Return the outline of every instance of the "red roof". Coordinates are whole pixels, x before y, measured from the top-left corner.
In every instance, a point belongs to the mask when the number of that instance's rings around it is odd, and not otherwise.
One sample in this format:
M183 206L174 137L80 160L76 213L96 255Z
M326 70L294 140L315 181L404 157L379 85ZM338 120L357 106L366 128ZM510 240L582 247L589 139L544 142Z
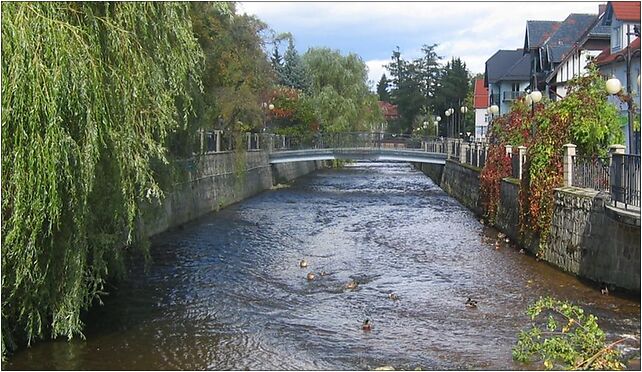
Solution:
M627 53L627 49L629 48L633 51L640 50L640 37L635 38L628 47L621 50L613 54L610 53L610 48L607 48L600 53L595 59L595 63L599 66L607 65L617 60L619 56L623 56Z
M488 107L488 88L484 87L484 79L476 79L474 89L474 109L484 109Z
M383 101L378 101L378 104L386 120L395 119L399 117L397 106L387 102Z
M625 1L620 1L616 2L611 2L613 9L614 17L621 21L640 21L640 15L641 7L639 1L631 1L633 2Z

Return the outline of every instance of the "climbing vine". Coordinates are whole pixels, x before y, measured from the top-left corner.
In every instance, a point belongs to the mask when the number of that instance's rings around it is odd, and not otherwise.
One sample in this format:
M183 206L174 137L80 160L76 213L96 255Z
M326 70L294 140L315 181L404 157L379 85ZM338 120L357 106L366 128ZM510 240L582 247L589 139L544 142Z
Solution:
M528 121L529 109L522 98L514 104L510 113L506 115L493 120L489 133L489 142L490 144L486 163L480 174L480 188L481 202L487 217L491 223L494 223L497 211L500 195L501 180L506 177L510 177L512 168L510 157L506 154L505 145L512 145L515 152L517 151L517 146L525 144L530 137L529 120Z
M563 186L563 145L569 143L577 145L577 153L587 156L606 156L609 145L623 142L622 131L618 123L618 115L615 107L607 102L604 81L595 67L591 67L586 75L578 77L569 82L567 93L564 99L539 105L532 119L536 126L536 135L526 142L527 150L524 174L520 187L520 231L534 233L539 236L540 249L547 243L554 209L554 188Z
M2 351L47 335L51 337L82 335L80 312L105 293L105 279L121 271L126 248L135 242L138 207L142 200L161 197L162 193L149 164L153 161L167 164L165 141L177 129L184 125L192 110L189 85L198 85L203 55L193 36L187 5L178 3L109 3L20 2L2 4Z

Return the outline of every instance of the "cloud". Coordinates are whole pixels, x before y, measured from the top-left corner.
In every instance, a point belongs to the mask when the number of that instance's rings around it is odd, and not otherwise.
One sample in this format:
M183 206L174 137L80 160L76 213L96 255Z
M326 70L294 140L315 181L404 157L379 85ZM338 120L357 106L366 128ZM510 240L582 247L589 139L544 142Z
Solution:
M310 47L324 46L339 50L343 53L353 52L358 54L367 62L369 69L369 78L376 83L384 71L381 61L388 63L393 50L399 45L403 57L410 59L419 57L422 44L439 43L437 51L446 61L453 57L461 57L473 73L484 71L484 62L499 49L516 49L523 46L526 20L563 20L571 13L597 13L598 3L594 2L535 2L310 2L261 2L239 3L239 11L256 15L277 32L289 31L294 35L298 50L303 53Z
M389 58L384 60L370 60L365 62L368 68L368 75L369 85L372 91L376 91L376 85L379 81L385 72L388 78L390 77L387 71L384 66L390 62Z

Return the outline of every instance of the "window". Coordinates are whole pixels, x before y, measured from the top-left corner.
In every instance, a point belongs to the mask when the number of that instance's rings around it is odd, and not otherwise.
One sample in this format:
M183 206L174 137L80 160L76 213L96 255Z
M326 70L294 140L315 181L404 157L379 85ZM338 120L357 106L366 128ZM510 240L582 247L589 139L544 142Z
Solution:
M622 34L621 30L621 26L618 26L613 29L614 34L611 35L611 49L614 51L619 50L621 47L621 34Z
M519 83L512 83L511 90L514 92L518 92L520 90Z

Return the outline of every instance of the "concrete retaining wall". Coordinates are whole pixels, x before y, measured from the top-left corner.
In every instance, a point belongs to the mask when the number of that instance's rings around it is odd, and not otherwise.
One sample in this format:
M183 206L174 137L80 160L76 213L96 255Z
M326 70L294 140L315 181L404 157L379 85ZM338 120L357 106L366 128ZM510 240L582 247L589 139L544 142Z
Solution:
M549 238L540 253L543 260L565 271L601 284L607 284L634 292L640 292L640 216L614 209L608 205L607 195L590 190L570 187L555 190L555 207ZM444 167L440 182L442 189L479 215L483 213L479 203L479 169L471 166L448 160ZM530 236L524 237L519 234L519 182L513 179L503 179L501 186L500 197L495 226L531 253L536 253L539 249L539 238ZM432 177L426 170L420 167L422 171Z
M139 225L141 229L140 234L149 237L185 223L211 212L225 207L271 188L275 183L285 183L311 172L323 166L323 162L308 162L284 163L270 166L267 151L251 151L239 154L232 152L205 154L198 158L184 161L183 167L190 170L187 179L183 182L176 185L173 191L167 193L161 204L149 205L143 208L142 220Z

